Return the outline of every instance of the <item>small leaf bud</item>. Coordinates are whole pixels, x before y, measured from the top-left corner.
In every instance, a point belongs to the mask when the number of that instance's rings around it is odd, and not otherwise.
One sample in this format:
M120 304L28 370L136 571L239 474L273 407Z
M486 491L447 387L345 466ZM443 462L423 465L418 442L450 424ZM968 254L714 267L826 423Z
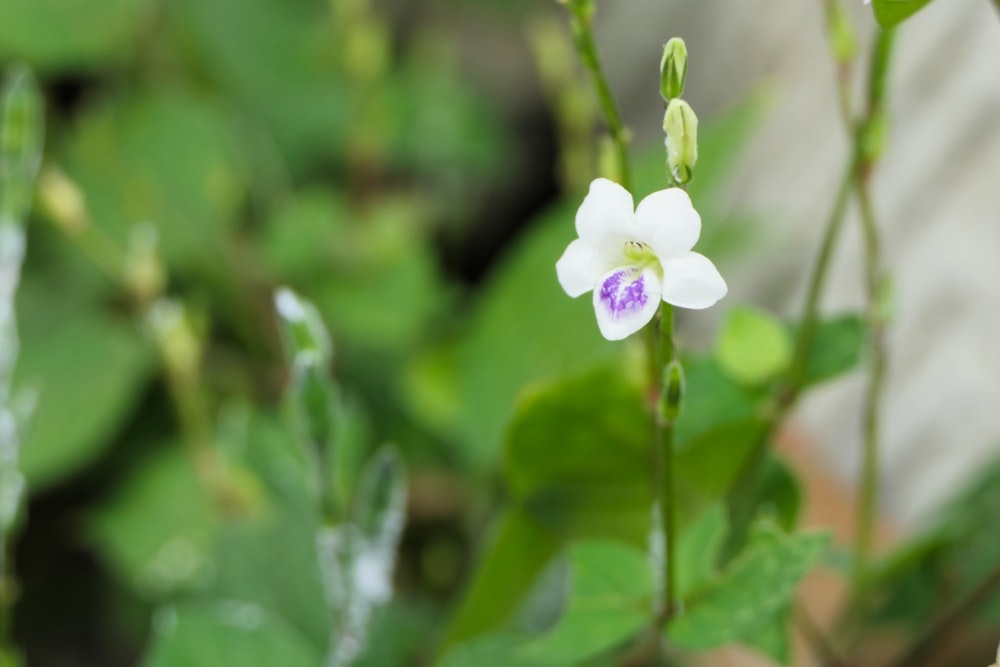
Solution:
M693 169L698 159L697 136L698 120L696 114L687 102L682 99L674 98L669 102L664 118L663 128L666 134L665 143L667 154L667 164L671 178L679 185L683 185L689 182L693 174Z
M661 61L661 94L665 103L669 103L671 99L681 97L684 90L687 66L687 52L686 45L683 39L675 37L671 39L665 44Z

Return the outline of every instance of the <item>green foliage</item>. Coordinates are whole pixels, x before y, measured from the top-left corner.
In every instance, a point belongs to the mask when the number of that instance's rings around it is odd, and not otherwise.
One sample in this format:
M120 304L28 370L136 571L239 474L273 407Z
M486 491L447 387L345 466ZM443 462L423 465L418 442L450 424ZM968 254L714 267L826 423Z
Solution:
M893 28L926 6L932 0L873 0L872 4L875 16L880 26L887 30Z
M77 0L34 0L27 2L16 0L0 0L0 58L24 60L34 67L44 70L62 72L106 66L126 59L132 52L138 25L148 16L152 7L150 0L103 0L97 3L81 2Z
M269 667L275 665L291 667L314 667L320 663L320 654L310 647L294 629L259 606L247 602L228 601L214 604L189 604L161 610L156 619L153 644L149 654L143 663L144 667L214 667L225 664L236 664L248 667Z
M536 662L549 665L577 664L627 641L648 623L652 585L647 555L639 550L619 544L602 542L579 542L570 548L571 588L566 608L557 625L548 633L524 646L522 652Z
M793 346L790 335L780 322L761 311L751 308L738 306L729 310L717 340L715 352L718 363L733 378L746 384L758 384L772 379L785 370L791 359Z
M161 445L161 450L144 462L107 501L90 515L87 525L89 535L120 579L149 599L158 600L179 590L190 589L203 585L213 570L212 555L219 517L211 499L200 485L178 442L170 441Z
M762 630L766 632L777 615L784 619L783 613L790 602L799 581L822 554L827 540L826 535L812 534L789 536L765 527L756 531L747 550L729 565L716 582L688 604L685 613L672 622L669 629L669 638L679 647L691 650L702 650L733 642L754 640ZM765 645L777 652L777 643L769 639Z
M111 439L129 416L150 376L153 359L152 350L138 336L132 325L97 312L72 310L54 318L53 311L36 319L24 318L21 353L16 373L16 387L37 393L37 403L22 452L22 465L31 487L37 490L61 480L89 463L111 443Z

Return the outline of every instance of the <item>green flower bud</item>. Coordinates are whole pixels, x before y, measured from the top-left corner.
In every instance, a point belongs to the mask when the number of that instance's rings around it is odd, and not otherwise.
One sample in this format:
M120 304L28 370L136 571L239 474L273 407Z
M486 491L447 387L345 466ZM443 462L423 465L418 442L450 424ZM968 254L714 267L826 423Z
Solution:
M668 423L675 422L680 413L685 383L685 377L683 368L679 362L674 360L665 367L662 376L662 391L659 406L661 417Z
M698 154L697 141L697 132L698 120L696 114L687 102L679 98L673 98L669 103L664 117L663 128L666 134L665 144L667 152L667 164L670 175L677 185L682 185L688 183L693 175L693 169L697 161Z
M831 49L837 62L843 65L852 63L857 51L857 41L853 25L849 16L840 2L830 2L827 6L827 20Z
M687 61L687 52L686 45L683 39L675 37L671 39L665 44L661 61L661 94L665 102L669 103L673 98L679 98L683 93L686 79Z

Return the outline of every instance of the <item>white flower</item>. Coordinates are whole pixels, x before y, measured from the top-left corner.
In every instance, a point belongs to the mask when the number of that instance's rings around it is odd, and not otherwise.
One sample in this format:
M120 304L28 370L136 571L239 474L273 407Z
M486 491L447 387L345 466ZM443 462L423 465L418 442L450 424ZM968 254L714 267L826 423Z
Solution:
M575 298L591 290L600 332L609 340L620 340L639 330L653 318L661 300L679 307L697 309L709 308L727 293L727 285L712 262L702 254L690 251L700 236L701 220L685 190L672 188L653 193L641 201L637 209L633 209L633 198L627 190L610 180L600 178L594 180L576 215L576 228L579 238L571 242L556 264L558 280L568 295Z

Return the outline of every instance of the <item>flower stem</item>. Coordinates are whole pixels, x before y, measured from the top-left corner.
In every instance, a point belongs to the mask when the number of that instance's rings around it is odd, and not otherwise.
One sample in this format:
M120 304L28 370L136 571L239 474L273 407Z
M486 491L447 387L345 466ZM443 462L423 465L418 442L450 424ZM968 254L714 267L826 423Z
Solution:
M676 533L675 453L674 448L676 418L681 397L679 388L672 388L670 379L664 380L665 371L658 374L657 386L660 391L659 399L660 403L656 418L657 485L656 494L661 523L659 527L664 541L664 550L662 599L658 603L658 625L665 623L677 611ZM661 360L659 369L669 369L674 364L679 363L674 338L674 307L664 302L661 308L659 349L654 351Z
M858 198L865 250L866 300L871 362L869 384L865 400L864 427L864 443L855 542L855 556L852 578L855 603L864 593L870 561L879 494L879 458L880 416L887 362L885 339L886 316L882 301L882 287L884 281L879 230L870 195L869 180L877 152L865 154L862 164L855 177L855 189ZM879 121L883 113L886 74L892 47L892 31L878 33L875 39L869 80L868 109L858 131L862 141L872 133L871 125Z
M631 174L628 145L629 141L628 132L623 123L611 89L603 70L592 29L594 11L593 2L586 0L567 0L571 18L571 28L577 53L592 78L605 121L614 146L620 183L627 190L632 191Z

